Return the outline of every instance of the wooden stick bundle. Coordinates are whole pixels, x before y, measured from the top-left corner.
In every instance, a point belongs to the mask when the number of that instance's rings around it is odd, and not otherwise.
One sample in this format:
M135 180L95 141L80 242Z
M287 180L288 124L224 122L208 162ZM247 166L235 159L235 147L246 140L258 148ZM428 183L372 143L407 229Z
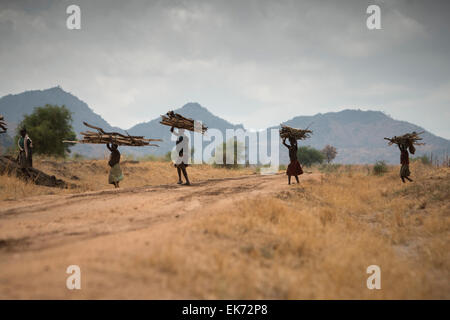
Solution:
M5 120L4 122L4 118L1 114L0 117L0 133L5 133L7 130L7 126Z
M312 131L307 129L300 129L294 128L281 124L281 127L279 131L280 132L280 136L282 139L287 138L293 138L297 140L303 140L309 138L311 133L312 135Z
M179 114L172 111L168 111L165 115L161 115L162 119L160 123L164 125L171 126L178 128L185 129L192 131L195 131L194 124L194 120L189 118L186 118ZM203 124L201 129L203 134L209 129L205 126Z
M84 125L90 128L98 130L96 132L90 131L80 132L83 136L83 140L69 141L65 140L62 142L70 143L93 144L102 144L113 143L122 146L153 146L160 147L156 144L150 144L150 142L157 141L163 141L160 139L146 139L142 136L135 136L125 135L115 132L105 132L102 128L96 127L85 122L83 122Z
M415 149L414 145L422 145L426 144L424 143L417 142L423 139L419 136L419 135L425 132L420 132L418 133L414 131L411 133L407 133L401 136L395 136L391 138L387 138L385 137L384 139L389 141L388 145L396 144L398 145L402 145L406 146L409 150L411 154L415 154Z

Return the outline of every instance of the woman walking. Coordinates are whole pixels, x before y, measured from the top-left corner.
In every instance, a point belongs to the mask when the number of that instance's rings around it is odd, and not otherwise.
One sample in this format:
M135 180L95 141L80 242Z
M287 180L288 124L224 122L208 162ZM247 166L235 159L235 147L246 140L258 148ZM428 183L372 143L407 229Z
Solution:
M294 176L297 182L298 184L299 182L298 174L299 175L303 174L303 171L297 157L297 150L298 152L297 142L295 138L289 138L290 145L286 144L286 138L284 138L282 142L284 146L286 146L289 150L289 154L290 162L287 169L286 173L288 176L288 183L290 186L291 182L291 176Z
M110 143L106 144L107 148L111 151L110 158L108 163L111 168L110 167L109 180L108 178L109 184L114 184L115 188L119 188L119 183L122 179L123 181L123 176L122 171L120 167L120 159L121 155L119 151L118 150L118 145L116 144L111 144L112 145L108 144Z
M170 130L173 135L178 136L176 143L176 149L178 152L178 156L174 164L177 169L178 177L178 184L182 184L181 172L182 173L186 181L184 185L190 185L190 183L186 169L187 166L189 166L188 162L189 148L189 138L184 133L184 129L178 129L178 133L174 131L173 125Z
M400 171L400 176L403 183L405 183L405 179L406 179L411 182L413 182L413 180L409 178L410 174L409 165L409 155L407 146L403 144L398 144L398 146L401 152L400 159L401 168Z

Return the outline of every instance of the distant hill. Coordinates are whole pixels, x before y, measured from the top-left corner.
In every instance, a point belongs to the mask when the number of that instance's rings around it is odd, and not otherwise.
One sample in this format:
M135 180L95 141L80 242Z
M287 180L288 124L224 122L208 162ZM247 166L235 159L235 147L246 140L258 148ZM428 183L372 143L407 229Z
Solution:
M65 105L72 113L74 131L78 134L86 129L82 122L86 121L91 124L101 127L106 130L117 131L124 132L119 128L113 127L100 116L92 111L87 104L72 94L65 91L60 87L54 87L49 89L28 91L18 94L11 94L0 98L0 109L8 124L8 133L11 137L15 135L15 130L20 122L26 114L32 113L34 108L48 104L52 104L61 106ZM103 146L89 145L78 145L72 148L72 152L74 152L95 157L99 157L103 155L105 151Z
M322 149L326 144L330 144L336 147L339 152L334 162L347 163L373 163L378 160L384 160L390 163L399 163L399 150L394 146L388 146L384 137L390 137L413 131L426 131L422 136L426 145L417 147L416 156L432 153L436 155L441 155L450 152L450 141L432 134L419 126L403 121L396 120L381 112L377 111L344 110L339 112L333 112L311 116L299 116L283 123L293 127L304 128L308 126L313 130L313 134L311 138L305 141L300 142L300 145L309 145L316 148ZM288 161L286 151L281 153L283 161Z
M214 128L220 130L225 138L225 129L234 129L243 128L243 125L235 125L221 118L214 115L205 108L200 105L199 103L186 103L183 107L173 110L177 113L179 113L186 117L201 121L210 128ZM142 135L150 137L155 137L163 139L165 143L161 143L159 148L152 150L154 154L162 155L173 149L174 143L171 139L170 127L161 124L158 122L162 119L160 117L145 123L138 124L128 130L130 135ZM204 143L209 144L210 142Z
M335 162L346 163L372 163L378 160L385 160L391 163L399 163L399 151L393 146L389 147L383 138L402 134L409 131L426 131L423 135L426 145L417 148L416 156L427 154L441 155L450 151L450 141L432 134L422 128L410 123L393 119L384 113L377 111L344 110L339 112L333 112L311 116L299 116L285 122L288 126L304 128L309 125L314 132L311 139L300 142L300 145L310 145L321 150L327 143L337 147L338 155ZM55 87L45 90L35 90L13 95L8 95L0 98L0 113L4 115L8 125L8 135L13 136L17 125L22 119L25 114L30 114L35 107L47 104L65 105L73 114L73 125L77 134L86 129L81 122L85 121L109 131L125 132L121 129L110 125L99 115L93 112L86 103L59 87ZM165 141L157 148L148 147L142 148L121 148L122 153L131 153L137 155L153 154L162 155L171 150L174 144L170 139L169 127L161 125L159 117L148 122L138 124L127 130L132 135L142 135L153 138L161 138ZM197 103L188 103L182 107L174 111L192 119L200 120L210 128L216 128L224 133L226 129L244 128L239 124L233 124L213 114ZM102 157L107 154L105 147L100 145L76 145L71 151L90 157ZM280 145L280 161L284 163L288 162L287 150ZM4 135L0 140L0 144L10 145L12 140ZM278 125L267 129L279 129Z

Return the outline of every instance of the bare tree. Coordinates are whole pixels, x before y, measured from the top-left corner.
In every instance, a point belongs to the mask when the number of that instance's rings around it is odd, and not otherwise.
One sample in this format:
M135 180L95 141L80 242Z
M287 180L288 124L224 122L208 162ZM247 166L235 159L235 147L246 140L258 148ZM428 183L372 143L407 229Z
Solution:
M328 163L330 163L336 157L337 153L337 152L336 148L330 145L326 145L322 151L322 152L324 155L327 162Z

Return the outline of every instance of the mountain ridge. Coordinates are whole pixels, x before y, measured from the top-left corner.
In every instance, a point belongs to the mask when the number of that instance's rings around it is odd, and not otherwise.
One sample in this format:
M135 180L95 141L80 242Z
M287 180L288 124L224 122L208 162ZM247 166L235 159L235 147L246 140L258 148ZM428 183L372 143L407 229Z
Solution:
M385 160L391 163L397 163L399 154L395 147L389 147L383 138L401 134L410 131L425 131L423 138L427 144L418 148L417 155L433 152L437 153L448 152L450 148L450 141L446 139L433 134L414 124L404 121L394 119L382 111L353 109L345 109L340 111L323 113L307 116L297 116L281 123L291 126L304 128L309 125L313 132L312 137L305 141L301 141L299 145L308 145L321 149L327 144L335 145L339 152L335 162L350 163L372 163L378 160ZM14 134L14 130L25 114L31 113L34 107L49 104L65 105L73 114L73 127L77 134L86 129L81 122L86 121L107 131L126 132L122 129L112 126L98 114L93 111L86 103L71 93L65 91L58 86L43 90L32 90L17 94L10 94L0 98L0 111L5 117L8 122L10 136ZM152 120L139 123L126 130L130 135L142 135L152 138L160 138L164 140L159 148L138 148L124 147L122 152L137 155L153 154L158 155L165 154L173 148L169 127L159 124L159 117ZM202 121L207 127L218 129L224 133L226 129L246 129L242 124L234 124L213 114L206 108L195 102L189 102L174 111L182 114L187 117ZM77 145L72 148L74 153L78 153L92 157L103 157L108 155L103 145ZM280 145L280 161L284 163L288 162L286 149ZM279 125L265 129L279 129Z

